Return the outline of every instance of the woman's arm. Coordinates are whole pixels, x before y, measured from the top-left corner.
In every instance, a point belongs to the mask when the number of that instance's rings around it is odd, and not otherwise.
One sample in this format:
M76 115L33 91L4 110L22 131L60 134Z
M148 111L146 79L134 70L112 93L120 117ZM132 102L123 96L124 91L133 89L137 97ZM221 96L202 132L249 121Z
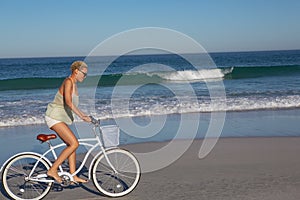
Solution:
M64 92L63 90L64 101L69 108L78 116L83 120L89 122L91 121L90 117L89 117L73 104L72 100L73 88L73 84L71 80L70 79L66 79L63 88Z

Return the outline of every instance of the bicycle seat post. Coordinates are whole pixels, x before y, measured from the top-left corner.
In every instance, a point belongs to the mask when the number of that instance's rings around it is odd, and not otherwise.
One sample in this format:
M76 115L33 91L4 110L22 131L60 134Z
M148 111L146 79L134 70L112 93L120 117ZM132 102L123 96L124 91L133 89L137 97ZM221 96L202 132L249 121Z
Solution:
M49 148L52 149L52 145L50 141L46 141L48 145Z

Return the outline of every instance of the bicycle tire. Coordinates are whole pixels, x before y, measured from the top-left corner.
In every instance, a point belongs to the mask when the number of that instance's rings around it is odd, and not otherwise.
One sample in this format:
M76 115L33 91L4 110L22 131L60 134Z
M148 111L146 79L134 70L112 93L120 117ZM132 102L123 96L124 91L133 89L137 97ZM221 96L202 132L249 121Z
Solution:
M41 182L35 182L27 180L26 179L30 173L35 164L40 158L38 155L25 153L27 154L21 154L17 156L12 158L6 165L3 170L2 177L2 181L3 187L8 196L16 200L37 200L41 199L46 196L49 192L52 186L53 182L47 182L49 183ZM50 164L45 160L41 159L32 175L34 176L38 174L46 174L49 168L50 168Z
M114 148L116 149L111 149L106 152L107 157L118 173L114 173L113 169L109 165L103 153L99 155L92 167L92 179L95 186L101 193L109 197L120 197L129 194L137 185L140 179L141 173L140 166L137 160L133 154L126 150L118 148Z

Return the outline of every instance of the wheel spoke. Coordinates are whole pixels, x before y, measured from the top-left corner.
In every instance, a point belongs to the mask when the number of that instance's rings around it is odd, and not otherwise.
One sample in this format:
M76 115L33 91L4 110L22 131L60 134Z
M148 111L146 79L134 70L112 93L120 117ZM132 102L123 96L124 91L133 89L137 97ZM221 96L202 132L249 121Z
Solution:
M26 176L28 175L24 172L12 166L11 166L10 170L17 173L22 174L22 175Z
M40 199L47 195L51 188L52 183L48 183L46 184L37 180L36 181L32 181L25 179L30 173L36 177L47 172L50 166L44 159L40 159L40 157L36 155L32 154L20 154L10 160L4 168L2 176L2 180L4 188L8 196L9 196L13 199L21 200L32 199ZM36 162L39 162L36 167L35 164Z
M126 175L122 173L119 173L118 175L123 177L128 178L133 180L136 179L136 176L132 176Z
M104 194L111 197L119 197L127 194L133 190L136 186L140 177L140 170L138 162L134 156L129 152L121 149L112 149L107 151L106 153L110 162L117 171L117 173L115 173L108 164L107 160L103 154L101 154L95 163L92 169L93 173L93 180L97 189Z

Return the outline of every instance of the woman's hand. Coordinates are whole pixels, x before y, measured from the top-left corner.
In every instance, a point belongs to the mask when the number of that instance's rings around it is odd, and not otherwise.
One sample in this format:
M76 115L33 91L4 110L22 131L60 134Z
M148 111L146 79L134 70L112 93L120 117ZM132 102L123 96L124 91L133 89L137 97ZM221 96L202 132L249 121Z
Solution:
M91 122L91 118L88 116L82 116L81 119L86 122Z

